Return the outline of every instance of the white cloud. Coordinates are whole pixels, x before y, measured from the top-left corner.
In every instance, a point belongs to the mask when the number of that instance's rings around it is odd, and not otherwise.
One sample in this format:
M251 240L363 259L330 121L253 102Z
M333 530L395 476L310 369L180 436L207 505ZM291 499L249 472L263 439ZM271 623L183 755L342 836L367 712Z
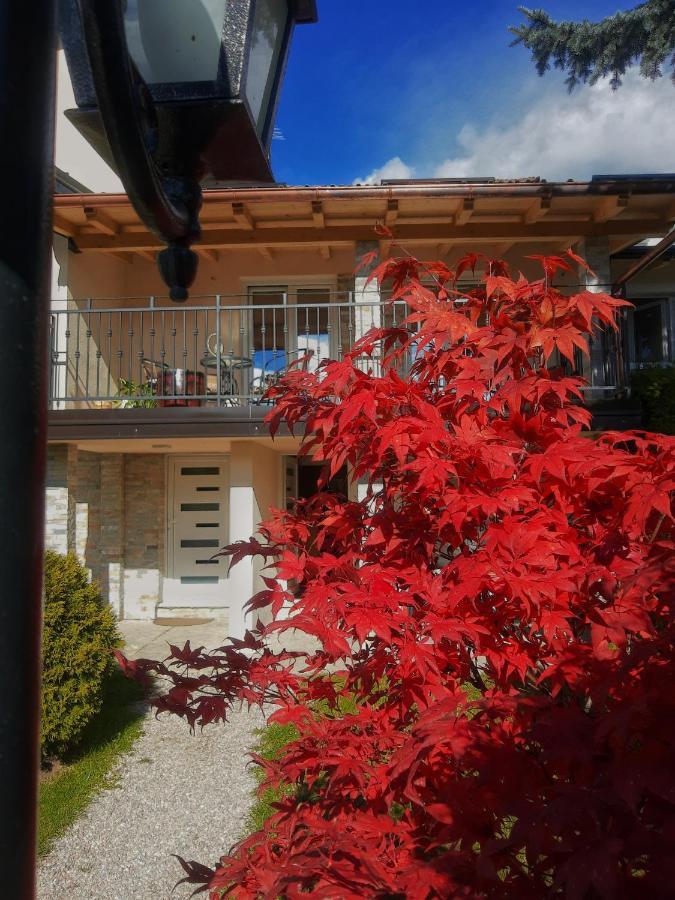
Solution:
M509 120L493 121L481 126L468 123L448 135L460 148L455 155L430 164L430 172L419 173L439 177L468 177L475 176L520 177L538 175L550 180L585 179L594 174L610 174L675 171L675 118L672 114L675 92L668 77L651 83L631 73L618 91L613 92L606 83L579 89L571 95L561 94L558 89L540 90L524 115ZM383 177L408 177L420 168L396 157L369 175L368 184ZM409 175L391 175L387 168L391 166Z
M415 169L403 162L401 158L397 156L387 161L383 166L372 171L368 176L355 179L353 184L374 184L378 183L383 179L403 179L415 177Z

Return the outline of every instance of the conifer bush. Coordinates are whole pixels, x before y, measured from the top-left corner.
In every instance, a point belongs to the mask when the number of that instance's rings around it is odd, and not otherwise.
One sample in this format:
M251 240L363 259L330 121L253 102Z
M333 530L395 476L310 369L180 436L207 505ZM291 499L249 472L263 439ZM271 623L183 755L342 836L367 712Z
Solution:
M114 665L113 650L121 645L113 612L103 599L97 585L89 582L84 568L73 554L63 555L48 550L45 559L41 747L43 759L61 756L76 744L84 728L101 707L104 684Z
M649 430L671 435L675 435L675 366L662 367L656 367L640 370L634 373L631 382L632 394L641 402L643 414L643 422Z
M675 819L675 438L637 431L589 436L581 379L570 375L576 347L587 353L587 336L601 326L613 328L621 301L601 293L564 294L553 285L556 274L584 263L571 252L541 259L542 276L532 281L489 259L478 288L463 292L458 276L482 261L470 253L454 269L409 258L387 260L374 274L409 311L404 323L369 331L342 360L327 362L316 372L292 370L271 388L270 430L283 423L305 435L301 451L326 462L323 485L346 464L363 489L357 501L325 492L271 515L256 538L225 548L233 561L259 554L267 564L264 589L251 599L249 609L271 611L273 620L213 650L172 646L169 660L120 661L137 678L158 674L170 681L166 694L153 698L156 710L177 713L193 727L225 720L233 703L273 704L272 722L294 726L298 734L272 759L257 760L265 772L262 791L287 786L264 825L212 866L183 860L185 879L216 898L379 898L385 900L563 897L572 900L673 896ZM319 649L273 653L264 638L291 628L307 633Z

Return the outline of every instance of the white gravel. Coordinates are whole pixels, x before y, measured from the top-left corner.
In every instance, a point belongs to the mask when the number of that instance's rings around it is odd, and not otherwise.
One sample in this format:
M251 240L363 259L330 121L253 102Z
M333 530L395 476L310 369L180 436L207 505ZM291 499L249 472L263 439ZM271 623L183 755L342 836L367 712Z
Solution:
M264 724L261 712L235 711L225 726L211 726L191 736L185 721L164 714L157 721L151 713L145 719L143 735L119 765L117 785L96 797L86 812L55 845L51 853L40 863L38 900L164 900L170 897L179 900L189 897L195 886L184 885L170 893L183 872L173 853L211 865L244 835L247 813L251 805L254 782L247 755L255 741L254 729Z

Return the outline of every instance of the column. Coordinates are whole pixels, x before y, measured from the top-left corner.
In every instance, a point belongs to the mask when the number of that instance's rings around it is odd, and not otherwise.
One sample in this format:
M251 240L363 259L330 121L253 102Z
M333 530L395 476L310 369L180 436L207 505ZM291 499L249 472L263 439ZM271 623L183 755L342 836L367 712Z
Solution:
M253 483L253 461L247 450L247 442L235 442L232 446L230 461L229 534L229 543L250 539L257 525L256 504ZM229 619L228 631L231 636L241 638L251 623L250 613L245 615L244 606L254 593L254 572L253 561L247 557L230 569L228 577Z
M581 268L579 274L580 285L590 292L611 292L611 278L609 236L585 237L578 246L578 253L587 263L595 274L592 274ZM590 358L584 358L583 375L593 387L603 386L608 383L605 374L606 368L605 363L608 353L615 354L615 342L611 336L598 333L589 340ZM590 400L595 401L608 396L610 392L597 390L590 393ZM610 373L616 373L615 359L610 359L607 369ZM613 374L611 383L615 383Z
M354 280L354 341L358 341L362 337L372 328L379 328L382 323L382 317L380 303L381 298L378 284L375 280L368 282L368 277L379 261L376 257L369 265L359 268L364 257L368 254L379 249L378 241L356 241L355 269L357 269ZM361 367L365 369L372 368L375 375L380 374L378 361L376 357L371 360L367 358L363 359Z

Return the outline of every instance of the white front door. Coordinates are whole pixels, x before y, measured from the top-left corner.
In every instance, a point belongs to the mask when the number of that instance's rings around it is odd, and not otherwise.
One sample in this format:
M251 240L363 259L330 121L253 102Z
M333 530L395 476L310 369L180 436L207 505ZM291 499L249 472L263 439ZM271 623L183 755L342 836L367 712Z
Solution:
M192 456L188 457L169 457L167 512L167 574L163 583L162 606L205 607L227 607L226 585L228 558L212 558L228 541L228 528L229 460L227 456Z

